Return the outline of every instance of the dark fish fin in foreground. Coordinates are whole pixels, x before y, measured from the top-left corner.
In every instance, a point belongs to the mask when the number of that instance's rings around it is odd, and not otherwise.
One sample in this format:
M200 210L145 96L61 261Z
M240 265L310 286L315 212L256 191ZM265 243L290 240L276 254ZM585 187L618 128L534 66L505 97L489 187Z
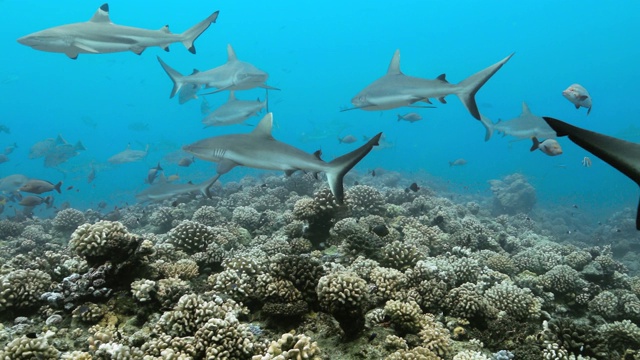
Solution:
M180 35L183 38L182 43L192 54L196 54L196 50L194 44L195 40L208 28L211 24L216 22L219 12L220 11L216 11L205 19L188 29Z
M568 136L571 141L583 148L604 161L640 185L640 144L630 142L602 134L577 127L556 119L548 117L542 117L555 132L560 136ZM640 201L636 218L636 229L640 231Z
M373 147L378 145L381 137L383 133L378 133L365 144L353 151L337 158L328 163L329 169L326 173L327 178L330 188L338 203L342 203L344 198L343 179L346 174L361 160L371 151Z

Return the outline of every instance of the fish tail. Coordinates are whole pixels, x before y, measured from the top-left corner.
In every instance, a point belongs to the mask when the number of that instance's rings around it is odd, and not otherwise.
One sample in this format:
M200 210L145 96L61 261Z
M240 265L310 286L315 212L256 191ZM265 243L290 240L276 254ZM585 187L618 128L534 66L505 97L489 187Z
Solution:
M481 118L480 120L486 131L485 134L485 141L488 141L491 137L493 133L494 129L493 126L493 122L488 118L481 114Z
M219 11L216 11L208 17L185 31L181 34L182 40L182 44L193 54L197 53L194 44L195 40L213 23L215 23L219 13Z
M538 149L540 144L539 140L535 136L531 138L532 140L532 145L530 149L531 153L532 152Z
M62 181L59 181L58 183L54 185L54 189L59 193L61 193L61 189Z
M480 88L513 56L513 53L500 61L470 76L458 84L456 85L457 89L456 94L464 105L474 118L481 121L481 117L475 99L475 95Z
M379 140L383 133L379 133L373 137L365 144L353 151L339 157L328 163L326 174L330 189L335 198L338 203L342 203L344 198L343 179L346 174L361 160L371 151L373 147L379 145Z
M157 58L160 63L162 67L173 82L173 88L170 95L172 99L185 83L184 80L184 76L174 69L167 64L158 56Z
M402 115L398 114L397 115L397 120L398 122L402 120L403 119Z
M208 198L212 198L212 195L210 191L211 188L219 178L222 174L217 174L212 178L208 180L207 180L200 184L200 192L205 196Z

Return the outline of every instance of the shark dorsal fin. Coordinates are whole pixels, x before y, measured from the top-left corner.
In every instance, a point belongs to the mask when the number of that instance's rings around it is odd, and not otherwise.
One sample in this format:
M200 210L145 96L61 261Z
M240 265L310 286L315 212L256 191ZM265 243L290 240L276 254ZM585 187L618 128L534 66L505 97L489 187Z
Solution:
M190 75L196 74L200 72L199 70L194 68L192 74Z
M448 83L448 81L446 79L446 74L442 74L438 76L437 79L438 80Z
M232 44L228 44L227 46L228 62L237 61L237 58L234 50L231 45Z
M322 153L321 149L320 149L316 151L312 154L319 160L323 160L321 159Z
M531 112L527 104L523 101L522 106L522 114L524 115L531 114Z
M400 69L400 51L401 50L397 49L394 54L387 71L387 75L395 75L402 74L401 70Z
M267 138L272 138L273 117L272 113L267 113L259 122L251 133L251 135L256 136Z
M161 32L166 33L171 33L169 27L169 25L167 25L163 26L160 30Z
M104 23L111 23L111 21L109 17L109 8L108 3L105 3L97 10L89 21L91 22Z
M234 101L236 100L235 93L234 91L229 91L229 96L228 101Z

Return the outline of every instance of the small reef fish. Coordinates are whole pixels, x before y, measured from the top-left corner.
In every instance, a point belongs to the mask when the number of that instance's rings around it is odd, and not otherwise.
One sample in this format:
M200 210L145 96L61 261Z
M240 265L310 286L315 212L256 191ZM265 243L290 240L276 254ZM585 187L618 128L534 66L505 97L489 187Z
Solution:
M0 164L3 163L8 162L10 160L9 157L4 154L0 154Z
M5 125L0 125L0 133L5 132L3 133L9 134L11 133L10 128Z
M149 169L146 180L146 183L151 184L152 184L159 174L160 171L163 171L163 169L160 165L160 163L158 163L156 167L153 167Z
M14 142L13 144L6 147L4 151L4 155L9 155L18 147L16 143Z
M576 109L583 107L588 108L587 114L588 116L590 112L592 107L592 99L588 91L582 86L578 84L573 84L563 91L562 95L574 105Z
M421 115L417 113L413 112L411 112L404 115L398 114L397 115L397 120L398 122L402 120L412 123L419 121L423 119Z
M149 145L147 145L144 151L140 150L132 150L130 147L130 143L125 150L114 155L110 157L107 161L112 164L120 164L134 162L139 161L146 157L149 149Z
M189 157L184 157L179 160L178 165L179 166L184 167L188 167L195 161L195 157L193 156Z
M409 190L413 192L416 192L420 190L420 187L416 184L418 183L413 182L406 190Z
M533 143L530 149L532 152L538 149L547 155L551 156L555 156L560 155L563 153L562 149L559 143L554 139L547 139L541 142L536 138L538 137L533 137L532 140Z
M54 190L61 194L61 189L62 181L61 181L54 185L54 184L45 180L31 179L26 183L19 188L18 190L22 192L27 192L36 194L40 194Z
M47 204L47 208L51 207L53 203L53 199L51 196L47 196L43 198L38 196L32 195L30 195L23 198L22 199L18 204L27 207L32 207L37 206L43 203Z
M66 54L70 59L76 59L80 53L87 54L98 54L131 51L139 55L148 47L161 47L167 52L171 43L181 42L191 53L195 54L194 41L218 18L218 10L205 19L180 34L171 33L167 25L158 30L151 30L114 24L109 18L109 7L106 3L100 6L89 21L58 26L39 31L22 37L16 40L21 44L32 47L34 49L42 51Z
M462 166L467 164L467 162L465 159L461 158L460 158L453 161L449 161L449 165L450 167L455 166Z
M357 138L355 136L351 135L347 135L343 137L342 138L338 137L338 140L340 144L351 144L356 142L357 140Z

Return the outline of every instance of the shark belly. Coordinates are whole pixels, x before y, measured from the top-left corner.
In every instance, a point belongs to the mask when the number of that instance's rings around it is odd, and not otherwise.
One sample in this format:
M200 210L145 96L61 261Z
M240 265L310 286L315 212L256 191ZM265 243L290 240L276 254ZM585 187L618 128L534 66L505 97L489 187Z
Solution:
M298 170L316 172L321 172L326 170L326 163L312 155L285 144L279 143L279 149L256 148L252 151L245 151L239 150L226 152L224 158L232 161L240 165L253 168L268 170L291 171Z

